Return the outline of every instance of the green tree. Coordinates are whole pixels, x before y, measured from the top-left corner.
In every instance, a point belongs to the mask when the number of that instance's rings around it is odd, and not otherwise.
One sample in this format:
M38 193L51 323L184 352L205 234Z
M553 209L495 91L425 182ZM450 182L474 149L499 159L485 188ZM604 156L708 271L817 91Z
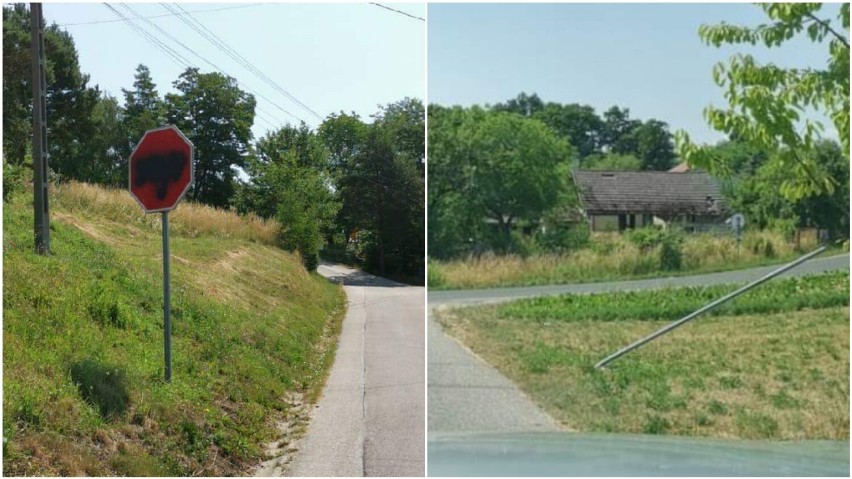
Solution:
M85 145L85 156L89 160L86 164L86 169L81 172L82 179L89 182L103 184L115 187L127 187L127 155L122 146L126 140L124 111L115 98L104 94L98 101L92 113L92 130L86 138Z
M716 147L718 156L739 167L725 185L730 205L736 211L743 213L750 224L762 228L772 228L790 224L801 227L815 227L829 230L830 236L848 238L849 226L849 174L848 161L838 143L822 140L815 143L815 155L822 167L843 186L817 194L812 194L804 198L790 199L779 191L778 186L789 174L782 165L776 162L766 161L766 155L746 145L733 143L726 143Z
M144 134L148 130L162 126L165 122L165 106L157 91L156 86L151 77L149 68L141 63L137 68L134 77L133 89L121 89L124 96L124 130L127 136L122 143L121 150L125 157L129 156Z
M614 106L603 113L603 122L601 140L601 144L603 148L614 153L627 154L635 153L637 150L636 138L630 135L634 129L641 124L641 122L630 118L629 109Z
M437 125L434 135L430 124L430 230L458 226L440 222L445 217L441 212L431 215L432 198L437 197L436 207L451 206L454 211L447 216L460 220L471 220L476 224L487 220L496 224L497 234L492 238L471 237L474 241L490 240L493 246L505 250L511 247L511 233L515 224L520 220L537 221L545 211L551 209L567 186L571 149L566 141L557 137L552 130L540 121L501 111L486 111L476 107L466 111L454 108L441 120L447 125ZM479 225L464 229L471 235L484 233L484 229ZM444 200L440 198L448 192L454 192ZM459 214L459 210L468 212Z
M628 171L638 171L642 169L643 165L642 161L634 155L629 154L607 153L605 154L595 154L588 157L581 163L581 168L589 170Z
M383 106L375 117L375 121L390 132L396 149L398 153L407 157L416 165L421 175L425 172L425 109L421 100L412 98L404 98L403 100Z
M470 171L472 162L472 152L467 143L468 134L472 126L484 120L487 111L477 106L466 109L459 106L449 108L434 104L428 107L429 166L428 197L428 233L429 255L435 257L454 257L474 246L473 241L482 241L488 236L480 210L473 208L466 192L470 185Z
M581 162L585 158L600 151L602 131L604 123L591 106L586 105L572 104L563 105L558 103L548 102L544 107L533 114L533 118L539 119L550 127L558 134L566 138L571 145L575 148L578 158Z
M361 232L362 247L366 253L367 267L379 273L423 277L424 230L423 225L424 177L424 110L419 100L406 99L381 107L372 124L363 124L355 115L336 115L326 120L319 131L332 153L333 161L338 167L335 183L342 203L339 219L349 233L356 231Z
M333 228L334 219L339 207L332 190L328 165L328 151L317 136L303 122L299 127L287 126L268 134L256 142L256 155L247 162L246 171L249 176L249 183L239 185L235 201L238 211L243 212L251 211L264 217L277 219L282 225L280 240L282 248L299 251L307 269L315 270L318 264L318 254L323 242L324 233Z
M801 4L776 3L760 5L770 22L753 28L724 23L717 25L703 25L698 32L705 44L716 46L746 44L762 44L769 48L779 48L796 38L803 37L826 48L828 60L824 68L783 68L774 64L762 64L750 54L737 54L724 63L717 64L713 71L714 81L725 90L728 108L707 107L704 113L709 124L715 129L768 152L770 167L785 174L776 183L786 199L794 200L831 192L843 186L819 160L818 145L823 124L802 115L814 110L825 115L838 133L848 165L849 137L849 3L840 4L838 16L834 20L822 14L822 4L811 3ZM685 132L679 132L677 140L680 153L690 164L704 167L721 176L731 175L730 165L711 148L694 144Z
M65 176L85 180L84 172L91 170L91 159L87 155L86 137L93 131L92 121L94 108L98 104L100 93L97 88L88 87L89 76L80 71L77 52L72 36L54 24L44 28L44 37L46 62L48 150L51 169ZM23 3L3 8L3 95L3 144L5 156L11 164L21 164L30 148L32 136L32 101L29 11Z
M383 130L389 137L395 153L389 176L388 188L389 198L383 204L385 220L380 231L383 243L385 268L389 265L394 265L393 273L414 276L422 279L424 275L423 253L425 249L424 199L425 187L425 107L420 99L406 98L402 100L382 106L376 116L373 128Z
M634 127L626 136L626 143L632 145L634 151L625 153L633 153L642 163L642 169L647 170L666 171L674 166L676 157L672 135L668 130L667 123L651 119L641 123L637 123Z
M188 68L173 84L179 93L166 95L167 120L178 127L195 145L195 180L189 196L197 201L219 207L229 206L235 190L236 167L244 167L249 153L249 143L252 137L250 128L253 123L256 103L253 96L239 89L235 79L216 73L201 73L195 68Z
M28 10L24 4L3 7L3 149L4 161L14 165L19 165L23 163L32 138L32 104L30 50L30 22ZM48 52L47 56L52 58L52 52Z
M329 151L329 164L332 172L336 175L345 173L348 162L357 155L366 140L368 126L353 112L349 114L341 112L328 116L319 127L318 134Z
M499 103L494 106L494 110L515 113L525 117L531 117L544 108L544 103L535 93L528 95L522 91L516 98L508 100L506 103Z

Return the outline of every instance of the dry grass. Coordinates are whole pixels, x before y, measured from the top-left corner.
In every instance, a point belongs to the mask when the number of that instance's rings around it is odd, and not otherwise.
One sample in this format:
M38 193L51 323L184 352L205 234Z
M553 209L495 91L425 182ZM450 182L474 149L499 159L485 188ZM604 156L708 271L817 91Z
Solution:
M280 225L273 221L263 219L253 215L237 215L230 211L219 209L185 200L176 209L169 213L170 227L173 231L187 237L195 237L206 234L211 234L222 237L247 240L275 246L280 229ZM106 188L73 181L56 187L54 193L56 205L68 211L115 221L150 229L160 229L160 215L156 214L145 215L127 190Z
M667 275L673 275L671 271L661 271L658 249L643 251L618 233L594 234L591 247L564 254L548 254L529 256L487 254L480 257L447 261L429 261L430 287L457 289L599 281ZM683 268L678 273L699 273L756 266L791 259L796 253L794 246L777 233L768 231L755 231L746 234L739 248L733 238L708 235L688 235L683 244Z
M849 307L843 307L765 315L704 317L616 361L606 370L595 370L593 364L609 353L658 328L668 321L608 321L536 322L498 316L496 305L443 312L439 319L448 331L509 377L550 414L570 428L581 431L642 433L760 439L849 439Z

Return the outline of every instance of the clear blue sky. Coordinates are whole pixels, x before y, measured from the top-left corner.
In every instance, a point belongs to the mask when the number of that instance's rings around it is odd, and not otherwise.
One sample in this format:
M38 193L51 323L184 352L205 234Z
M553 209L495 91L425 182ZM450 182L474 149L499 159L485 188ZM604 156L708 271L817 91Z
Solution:
M759 7L747 4L429 4L428 12L428 102L444 105L494 104L515 97L519 92L536 93L545 101L588 104L601 113L614 104L629 108L632 117L642 119L655 118L669 123L671 130L684 129L698 142L714 142L723 136L708 127L701 114L707 105L726 106L721 90L712 81L712 66L736 52L753 53L758 60L784 66L823 67L827 59L827 46L820 47L805 41L794 41L780 49L729 47L718 49L702 44L697 33L699 25L725 22L754 26L768 21ZM828 121L823 121L827 136L836 138L837 134ZM836 19L837 4L823 9Z
M425 99L425 23L366 3L362 4L267 4L194 14L195 18L260 70L323 117L337 111L355 112L366 118L377 111L377 106L409 97ZM131 88L136 66L141 63L148 65L161 95L173 91L172 83L184 69L122 22L64 26L73 35L79 54L81 69L91 75L91 83L123 101L122 88ZM315 127L318 120L256 77L174 16L149 19L174 37L233 76L242 84L266 97ZM64 4L48 3L43 6L46 22L62 25L116 19L116 15L102 4ZM261 113L276 125L297 121L261 98L257 98ZM149 26L144 25L167 44L191 60L205 72L213 68ZM131 8L143 16L170 14L162 5L132 3ZM181 3L188 12L232 7L239 4ZM386 4L424 18L425 4ZM253 130L257 138L270 127L258 119ZM133 15L117 4L111 5L129 17Z

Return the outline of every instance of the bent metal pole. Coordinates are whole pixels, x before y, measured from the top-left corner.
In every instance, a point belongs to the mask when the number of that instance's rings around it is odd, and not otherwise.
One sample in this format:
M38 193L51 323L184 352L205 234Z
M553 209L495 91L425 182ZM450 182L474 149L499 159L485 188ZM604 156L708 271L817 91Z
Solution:
M828 247L822 246L812 252L807 254L784 266L769 273L761 278L738 289L729 294L710 303L688 315L633 343L621 349L597 363L594 367L599 369L616 359L671 331L702 314L767 281L773 278L824 252Z

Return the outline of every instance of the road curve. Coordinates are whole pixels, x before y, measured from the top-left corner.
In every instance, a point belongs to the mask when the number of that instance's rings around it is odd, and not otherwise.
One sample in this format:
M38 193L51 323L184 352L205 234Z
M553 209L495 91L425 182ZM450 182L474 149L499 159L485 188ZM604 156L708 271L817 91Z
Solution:
M340 265L323 263L317 271L333 281L343 283L348 300L348 308L344 321L335 358L326 387L315 409L305 437L300 440L297 453L286 471L287 476L425 476L424 374L425 352L424 324L424 288L401 284Z
M774 266L700 275L611 282L455 291L430 291L428 295L429 314L428 325L428 429L430 436L434 433L473 432L552 431L560 429L559 424L540 409L510 381L444 332L433 316L437 308L500 302L527 297L573 293L586 293L744 282L757 279L780 266ZM798 276L836 270L849 269L849 254L823 258L816 258L789 271L783 276Z
M716 284L744 282L755 280L783 265L778 265L698 275L606 282L553 285L467 290L429 291L428 300L430 307L437 305L462 305L500 302L529 297L556 295L570 293L574 294L647 289L657 289L669 287L701 286ZM849 253L827 257L818 257L806 262L778 277L800 276L844 269L849 271L850 263Z

